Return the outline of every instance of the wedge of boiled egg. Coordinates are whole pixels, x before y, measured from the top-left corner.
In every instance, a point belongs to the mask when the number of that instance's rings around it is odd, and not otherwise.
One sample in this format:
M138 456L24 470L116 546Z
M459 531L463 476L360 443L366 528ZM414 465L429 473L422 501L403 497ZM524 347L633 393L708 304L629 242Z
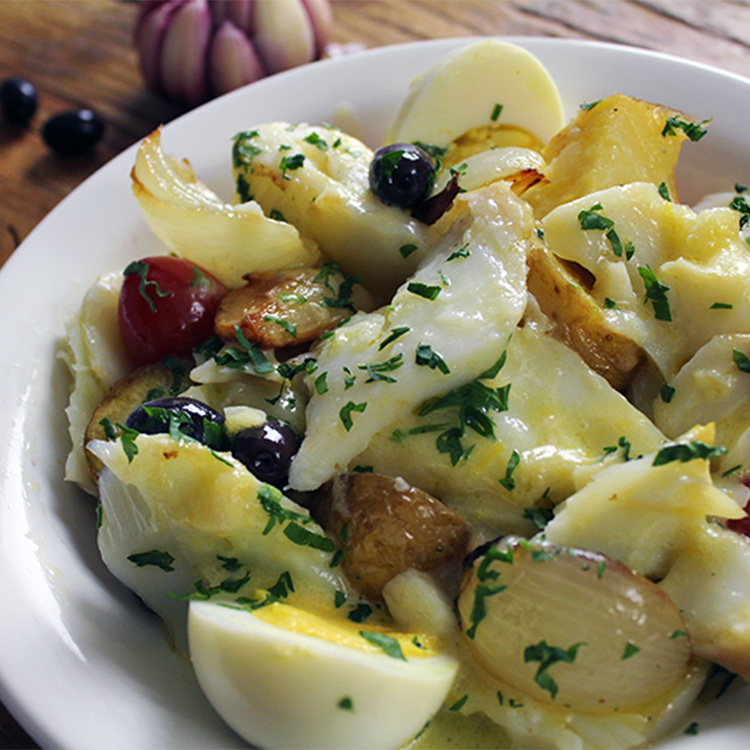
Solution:
M191 601L188 627L191 658L201 687L214 708L235 731L253 745L266 748L397 748L413 738L439 709L451 689L457 669L457 660L436 651L428 636L391 632L367 621L357 624L345 619L331 619L278 602L252 610L210 601Z
M476 128L509 126L527 131L544 144L565 125L562 103L556 84L546 69L534 55L519 46L494 39L487 39L461 48L440 59L413 82L389 134L389 142L421 142L445 148L460 136Z

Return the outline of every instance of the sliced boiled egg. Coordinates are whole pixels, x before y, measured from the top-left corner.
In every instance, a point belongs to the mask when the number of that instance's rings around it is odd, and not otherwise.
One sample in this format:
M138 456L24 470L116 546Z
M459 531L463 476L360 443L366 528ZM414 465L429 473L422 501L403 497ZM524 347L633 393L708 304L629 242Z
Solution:
M415 736L438 710L449 693L457 670L457 661L451 657L437 652L429 636L390 632L380 626L313 614L278 602L252 610L210 601L191 601L189 619L190 655L201 687L214 708L235 731L253 745L266 748L397 748Z
M565 124L562 102L556 84L546 69L534 55L519 46L494 39L487 39L461 48L440 59L414 81L389 134L389 142L420 142L445 147L471 129L509 126L529 131L543 144L549 141Z

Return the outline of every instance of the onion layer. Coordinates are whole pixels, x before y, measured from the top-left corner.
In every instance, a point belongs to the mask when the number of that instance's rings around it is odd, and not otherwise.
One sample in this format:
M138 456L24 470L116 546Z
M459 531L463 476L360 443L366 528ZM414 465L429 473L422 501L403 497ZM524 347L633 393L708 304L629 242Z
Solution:
M458 604L467 644L479 663L496 678L542 702L554 703L580 711L597 713L636 706L658 697L681 681L687 672L692 654L683 618L674 603L652 582L633 573L622 564L599 554L510 537L488 549L467 574Z
M267 218L258 204L252 201L238 205L226 204L197 179L189 163L170 158L161 150L161 130L157 129L141 143L131 175L134 193L149 227L171 249L204 267L228 287L238 287L244 283L243 276L248 273L300 266L312 266L320 257L313 243L303 240L291 224Z

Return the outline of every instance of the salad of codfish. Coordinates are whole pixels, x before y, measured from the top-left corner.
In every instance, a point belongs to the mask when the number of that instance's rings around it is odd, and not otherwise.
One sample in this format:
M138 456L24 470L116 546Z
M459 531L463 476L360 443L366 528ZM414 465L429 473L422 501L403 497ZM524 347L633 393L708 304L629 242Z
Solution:
M741 184L692 208L679 202L674 170L682 147L700 148L709 120L614 92L565 115L554 80L534 56L515 45L485 39L443 57L413 83L384 144L376 150L330 124L250 123L230 144L236 195L227 203L200 181L188 162L165 154L159 129L142 141L130 178L144 218L165 249L96 280L69 326L65 357L74 381L67 411L72 442L66 477L98 498L98 545L107 568L163 620L170 643L190 656L201 689L223 719L251 745L267 748L336 748L461 747L623 748L644 746L674 732L690 731L698 696L724 691L736 676L750 680L750 287L749 206Z

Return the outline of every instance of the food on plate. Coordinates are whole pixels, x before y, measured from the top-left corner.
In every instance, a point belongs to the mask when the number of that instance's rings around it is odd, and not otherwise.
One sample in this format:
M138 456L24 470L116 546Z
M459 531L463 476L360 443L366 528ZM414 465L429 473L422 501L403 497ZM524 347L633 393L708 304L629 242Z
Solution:
M253 611L196 601L190 604L189 627L192 660L203 689L229 725L261 747L371 748L398 747L410 741L437 711L450 690L459 664L454 658L436 650L429 633L405 633L348 621L332 621L278 602Z
M716 671L750 680L750 551L747 383L750 371L748 205L740 192L694 209L678 203L674 171L682 143L701 140L707 121L619 94L589 104L566 126L554 81L535 58L513 45L486 39L443 58L413 84L386 142L373 148L330 126L280 122L251 123L230 144L236 195L229 204L201 183L187 162L165 155L158 130L142 142L132 174L133 191L149 226L170 252L142 258L94 283L70 326L65 356L75 380L68 412L72 445L66 475L100 499L99 547L108 569L161 617L177 650L189 651L199 683L220 716L249 743L263 747L433 747L456 735L465 746L638 747L688 727L700 692Z

